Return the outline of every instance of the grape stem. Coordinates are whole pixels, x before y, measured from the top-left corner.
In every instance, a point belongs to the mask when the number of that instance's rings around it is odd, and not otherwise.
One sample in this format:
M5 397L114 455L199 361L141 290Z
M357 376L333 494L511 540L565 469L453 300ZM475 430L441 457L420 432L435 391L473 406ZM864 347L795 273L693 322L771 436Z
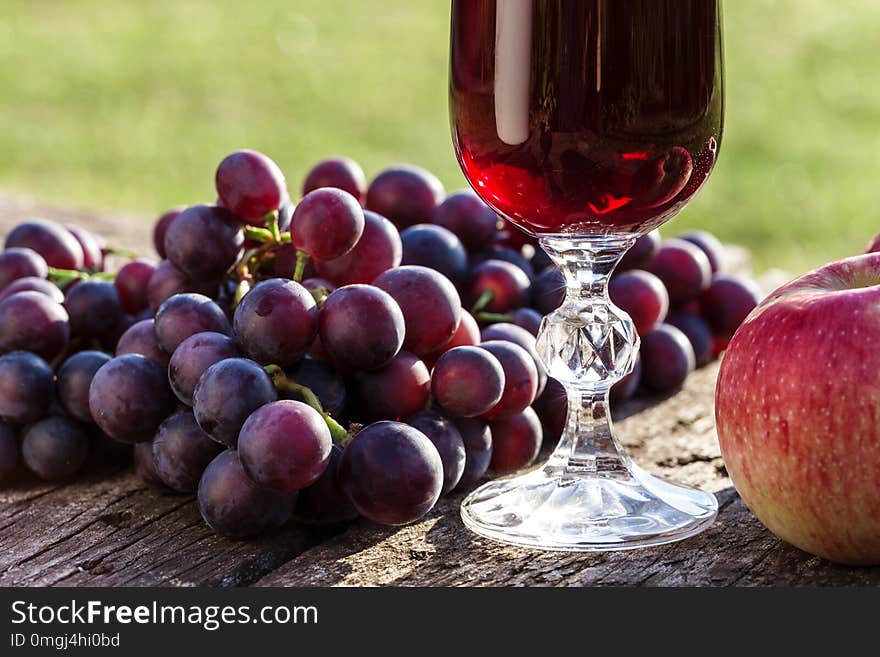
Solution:
M484 290L471 309L471 313L475 315L483 310L494 298L494 290L488 289Z
M112 273L100 272L91 273L75 270L65 269L50 267L48 270L48 276L49 280L61 288L64 288L72 282L77 280L82 281L88 280L93 278L102 280L113 281L115 277Z
M281 243L281 234L279 228L279 219L277 210L265 214L264 220L272 237L272 240L276 243Z
M297 250L296 259L296 266L293 277L293 280L297 282L301 282L304 274L305 268L309 258L308 254L301 250Z
M514 323L514 318L509 315L499 313L483 312L478 312L475 317L479 323L489 324L500 323Z
M270 375L277 390L296 395L321 415L327 425L333 440L344 445L354 437L328 413L324 411L323 407L318 397L311 389L288 378L282 369L277 365L272 364L264 367L265 372Z
M271 242L274 238L273 234L269 229L247 225L249 226L244 226L243 231L245 235L248 239L261 243Z
M135 251L128 248L116 245L105 245L101 250L103 255L115 255L124 257L130 259L137 259L140 255Z

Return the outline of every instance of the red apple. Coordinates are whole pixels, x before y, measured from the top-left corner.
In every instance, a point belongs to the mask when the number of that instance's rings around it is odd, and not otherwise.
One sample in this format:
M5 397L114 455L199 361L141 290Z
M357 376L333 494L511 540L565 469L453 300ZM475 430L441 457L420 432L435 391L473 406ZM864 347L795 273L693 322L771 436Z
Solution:
M854 257L823 266L777 289L752 312L730 342L720 370L716 391L716 425L722 453L733 483L750 510L777 536L800 548L833 561L853 565L880 564L880 349L880 253Z

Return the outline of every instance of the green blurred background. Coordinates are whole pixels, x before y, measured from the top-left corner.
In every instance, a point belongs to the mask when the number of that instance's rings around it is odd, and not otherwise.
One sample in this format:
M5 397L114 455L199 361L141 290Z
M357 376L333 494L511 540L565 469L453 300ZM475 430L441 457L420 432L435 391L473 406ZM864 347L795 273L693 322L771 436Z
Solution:
M446 92L449 3L441 1L273 0L245 3L227 0L0 0L0 187L56 203L153 215L172 205L213 199L212 179L215 166L226 152L245 146L265 151L280 163L294 189L312 163L328 154L346 154L361 162L369 176L390 162L411 161L434 170L450 190L464 185L452 153L448 127ZM876 0L730 0L725 4L728 120L719 165L702 194L665 231L667 235L698 226L753 249L758 267L776 266L797 272L832 259L860 252L880 227L877 191L880 186L880 3Z

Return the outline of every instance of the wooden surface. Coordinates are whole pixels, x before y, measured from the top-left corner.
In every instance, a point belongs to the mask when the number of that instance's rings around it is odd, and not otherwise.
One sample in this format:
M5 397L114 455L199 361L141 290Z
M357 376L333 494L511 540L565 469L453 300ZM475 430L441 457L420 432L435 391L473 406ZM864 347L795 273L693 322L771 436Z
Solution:
M683 390L667 398L640 399L618 409L620 438L636 461L650 471L716 492L721 508L718 520L707 532L681 543L629 552L589 554L544 553L499 545L475 536L464 528L457 513L461 495L445 498L424 520L404 528L384 528L361 519L345 527L318 530L294 525L256 541L232 541L213 535L202 521L192 497L156 493L138 481L127 466L99 465L67 485L52 485L26 478L0 491L0 586L237 585L280 586L381 585L430 586L486 585L497 586L673 586L880 585L880 568L847 569L808 555L777 540L750 514L731 486L720 457L712 419L712 396L717 367L716 363L690 376ZM101 217L43 207L29 200L0 196L0 235L26 216L40 215L79 223L96 230L120 244L149 251L149 221L135 217Z

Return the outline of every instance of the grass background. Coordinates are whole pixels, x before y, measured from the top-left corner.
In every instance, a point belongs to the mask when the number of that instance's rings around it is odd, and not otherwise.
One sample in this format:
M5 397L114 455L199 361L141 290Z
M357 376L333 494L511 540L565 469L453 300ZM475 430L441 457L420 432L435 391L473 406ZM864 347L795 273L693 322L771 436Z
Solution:
M464 185L452 153L448 127L446 93L449 4L442 1L274 0L246 3L229 0L0 0L0 187L59 203L102 209L133 210L150 216L172 205L213 199L212 178L216 163L230 150L245 146L263 150L278 161L294 188L313 162L329 154L346 154L360 161L369 175L391 162L412 161L434 170L450 190ZM858 252L880 228L880 77L877 54L880 43L880 4L875 0L729 0L725 6L728 120L719 165L704 191L665 231L667 235L698 226L753 248L758 267L779 266L795 271Z

